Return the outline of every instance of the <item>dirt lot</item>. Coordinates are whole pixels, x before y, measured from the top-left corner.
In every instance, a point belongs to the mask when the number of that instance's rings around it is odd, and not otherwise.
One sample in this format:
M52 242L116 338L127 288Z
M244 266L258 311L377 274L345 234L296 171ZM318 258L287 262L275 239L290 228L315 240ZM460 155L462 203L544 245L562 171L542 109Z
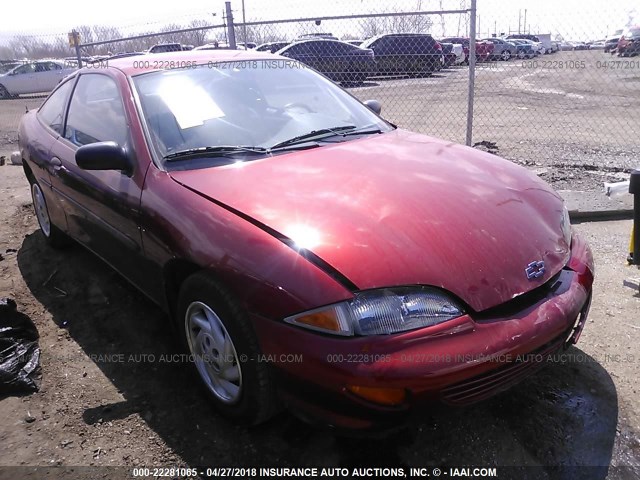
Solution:
M631 223L627 221L576 225L576 230L587 237L594 249L598 270L592 314L577 349L572 347L563 361L555 363L512 390L472 408L454 410L433 406L406 429L386 439L349 439L309 427L285 412L265 425L249 430L231 425L211 409L184 366L159 359L176 351L162 313L95 257L78 247L56 252L45 245L30 206L29 190L20 167L0 166L0 295L15 298L21 311L35 321L41 336L43 378L40 392L33 395L0 399L0 465L53 466L137 466L256 465L373 466L478 465L557 466L560 470L534 469L523 472L517 478L640 478L640 405L638 398L640 367L640 296L622 285L623 279L635 272L624 265ZM597 189L603 179L631 166L638 141L610 133L640 104L639 84L629 81L629 96L606 100L596 78L584 74L578 89L574 75L524 76L531 73L515 62L481 70L479 77L479 119L477 140L497 141L501 154L529 165L559 188ZM360 97L382 99L387 117L403 125L460 140L463 124L465 70L459 69L426 79L377 81L353 90ZM15 146L15 122L26 105L36 106L42 99L20 99L0 103L0 149L7 153ZM490 95L512 115L499 130L483 109ZM573 112L563 112L564 107L548 99L571 96L530 90L550 88L548 79L556 90L583 96ZM598 138L584 137L580 132L598 118L607 124ZM529 115L526 133L517 107L534 105L538 115ZM567 52L551 58L599 58L600 52ZM404 105L388 96L402 85ZM41 473L5 470L13 478ZM113 354L125 354L125 362L108 360ZM443 101L438 89L452 89ZM540 147L554 155L540 155ZM406 122L398 118L401 108ZM499 88L497 78L507 83Z
M148 466L167 465L315 465L326 466L385 465L406 466L479 464L484 465L554 465L564 468L562 478L606 478L621 478L636 478L631 471L617 466L640 466L640 409L637 380L640 374L640 296L622 285L623 279L634 272L624 265L630 221L576 225L576 229L588 238L596 254L598 273L591 316L578 348L571 348L563 362L554 363L511 391L471 408L454 410L438 406L430 409L406 430L386 439L347 439L306 426L286 412L259 428L248 430L231 425L211 410L184 366L160 361L161 356L176 352L162 313L96 258L78 246L60 252L45 246L31 210L28 187L19 166L0 167L0 193L4 201L0 205L0 294L15 298L21 311L35 321L41 336L43 378L40 392L30 396L5 398L0 401L0 461L2 465ZM542 470L533 470L520 478L556 478ZM123 362L108 360L109 354L122 354L128 359ZM601 466L572 471L575 466Z

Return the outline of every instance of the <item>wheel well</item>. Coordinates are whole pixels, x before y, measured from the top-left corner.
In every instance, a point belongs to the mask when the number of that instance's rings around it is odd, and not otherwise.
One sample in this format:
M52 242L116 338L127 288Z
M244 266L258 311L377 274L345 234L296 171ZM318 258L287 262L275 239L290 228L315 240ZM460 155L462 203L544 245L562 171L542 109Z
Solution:
M196 264L187 260L175 259L168 262L163 269L163 273L165 289L165 295L168 307L172 317L175 315L179 293L182 284L187 278L203 269Z
M23 164L23 169L27 178L30 182L30 183L34 183L35 181L35 176L34 176L32 171L27 163L26 163L23 158L22 166Z

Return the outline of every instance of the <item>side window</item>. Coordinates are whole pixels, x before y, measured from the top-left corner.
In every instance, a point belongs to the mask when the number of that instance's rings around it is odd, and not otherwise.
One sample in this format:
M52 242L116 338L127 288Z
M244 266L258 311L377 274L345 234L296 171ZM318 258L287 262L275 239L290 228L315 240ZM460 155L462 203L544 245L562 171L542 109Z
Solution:
M15 70L14 74L17 75L24 74L33 73L35 69L35 64L31 63L30 63L23 65Z
M38 111L38 117L47 125L59 134L62 134L62 130L64 117L64 112L67 100L73 85L73 80L64 83L48 98Z
M80 146L102 141L114 141L121 145L125 145L128 137L128 128L121 98L114 80L104 75L98 74L86 74L80 76L72 97L67 118L67 123L64 137L76 145Z

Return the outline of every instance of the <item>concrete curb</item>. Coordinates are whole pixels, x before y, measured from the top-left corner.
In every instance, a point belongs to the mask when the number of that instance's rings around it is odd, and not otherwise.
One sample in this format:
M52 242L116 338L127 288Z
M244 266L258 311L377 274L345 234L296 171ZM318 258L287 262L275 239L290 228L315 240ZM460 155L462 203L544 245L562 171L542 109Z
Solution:
M584 223L604 221L625 220L633 219L634 215L633 209L616 209L612 210L596 210L590 211L570 210L569 215L572 223Z

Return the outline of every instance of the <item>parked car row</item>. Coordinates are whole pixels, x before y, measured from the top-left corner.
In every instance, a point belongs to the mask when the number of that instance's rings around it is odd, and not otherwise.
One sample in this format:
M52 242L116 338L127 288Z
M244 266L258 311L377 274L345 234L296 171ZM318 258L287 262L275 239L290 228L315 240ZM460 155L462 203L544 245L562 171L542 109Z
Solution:
M470 39L465 37L449 37L438 40L429 34L415 33L382 34L363 41L359 40L341 41L329 33L314 33L300 36L292 42L280 41L257 45L252 42L238 42L235 48L271 52L299 61L317 70L337 82L359 84L371 76L384 75L428 76L444 68L469 63ZM67 75L79 67L75 56L62 60L42 60L13 63L6 61L0 64L0 99L9 98L22 94L49 92ZM508 60L512 58L527 59L546 53L557 51L559 46L550 41L550 35L512 34L501 38L495 37L476 40L476 61ZM94 64L134 56L192 50L229 50L229 43L214 41L207 44L195 47L178 43L164 43L155 45L145 51L119 52L114 54L80 58L83 64ZM634 39L626 41L632 47L626 47L628 52L635 52Z

